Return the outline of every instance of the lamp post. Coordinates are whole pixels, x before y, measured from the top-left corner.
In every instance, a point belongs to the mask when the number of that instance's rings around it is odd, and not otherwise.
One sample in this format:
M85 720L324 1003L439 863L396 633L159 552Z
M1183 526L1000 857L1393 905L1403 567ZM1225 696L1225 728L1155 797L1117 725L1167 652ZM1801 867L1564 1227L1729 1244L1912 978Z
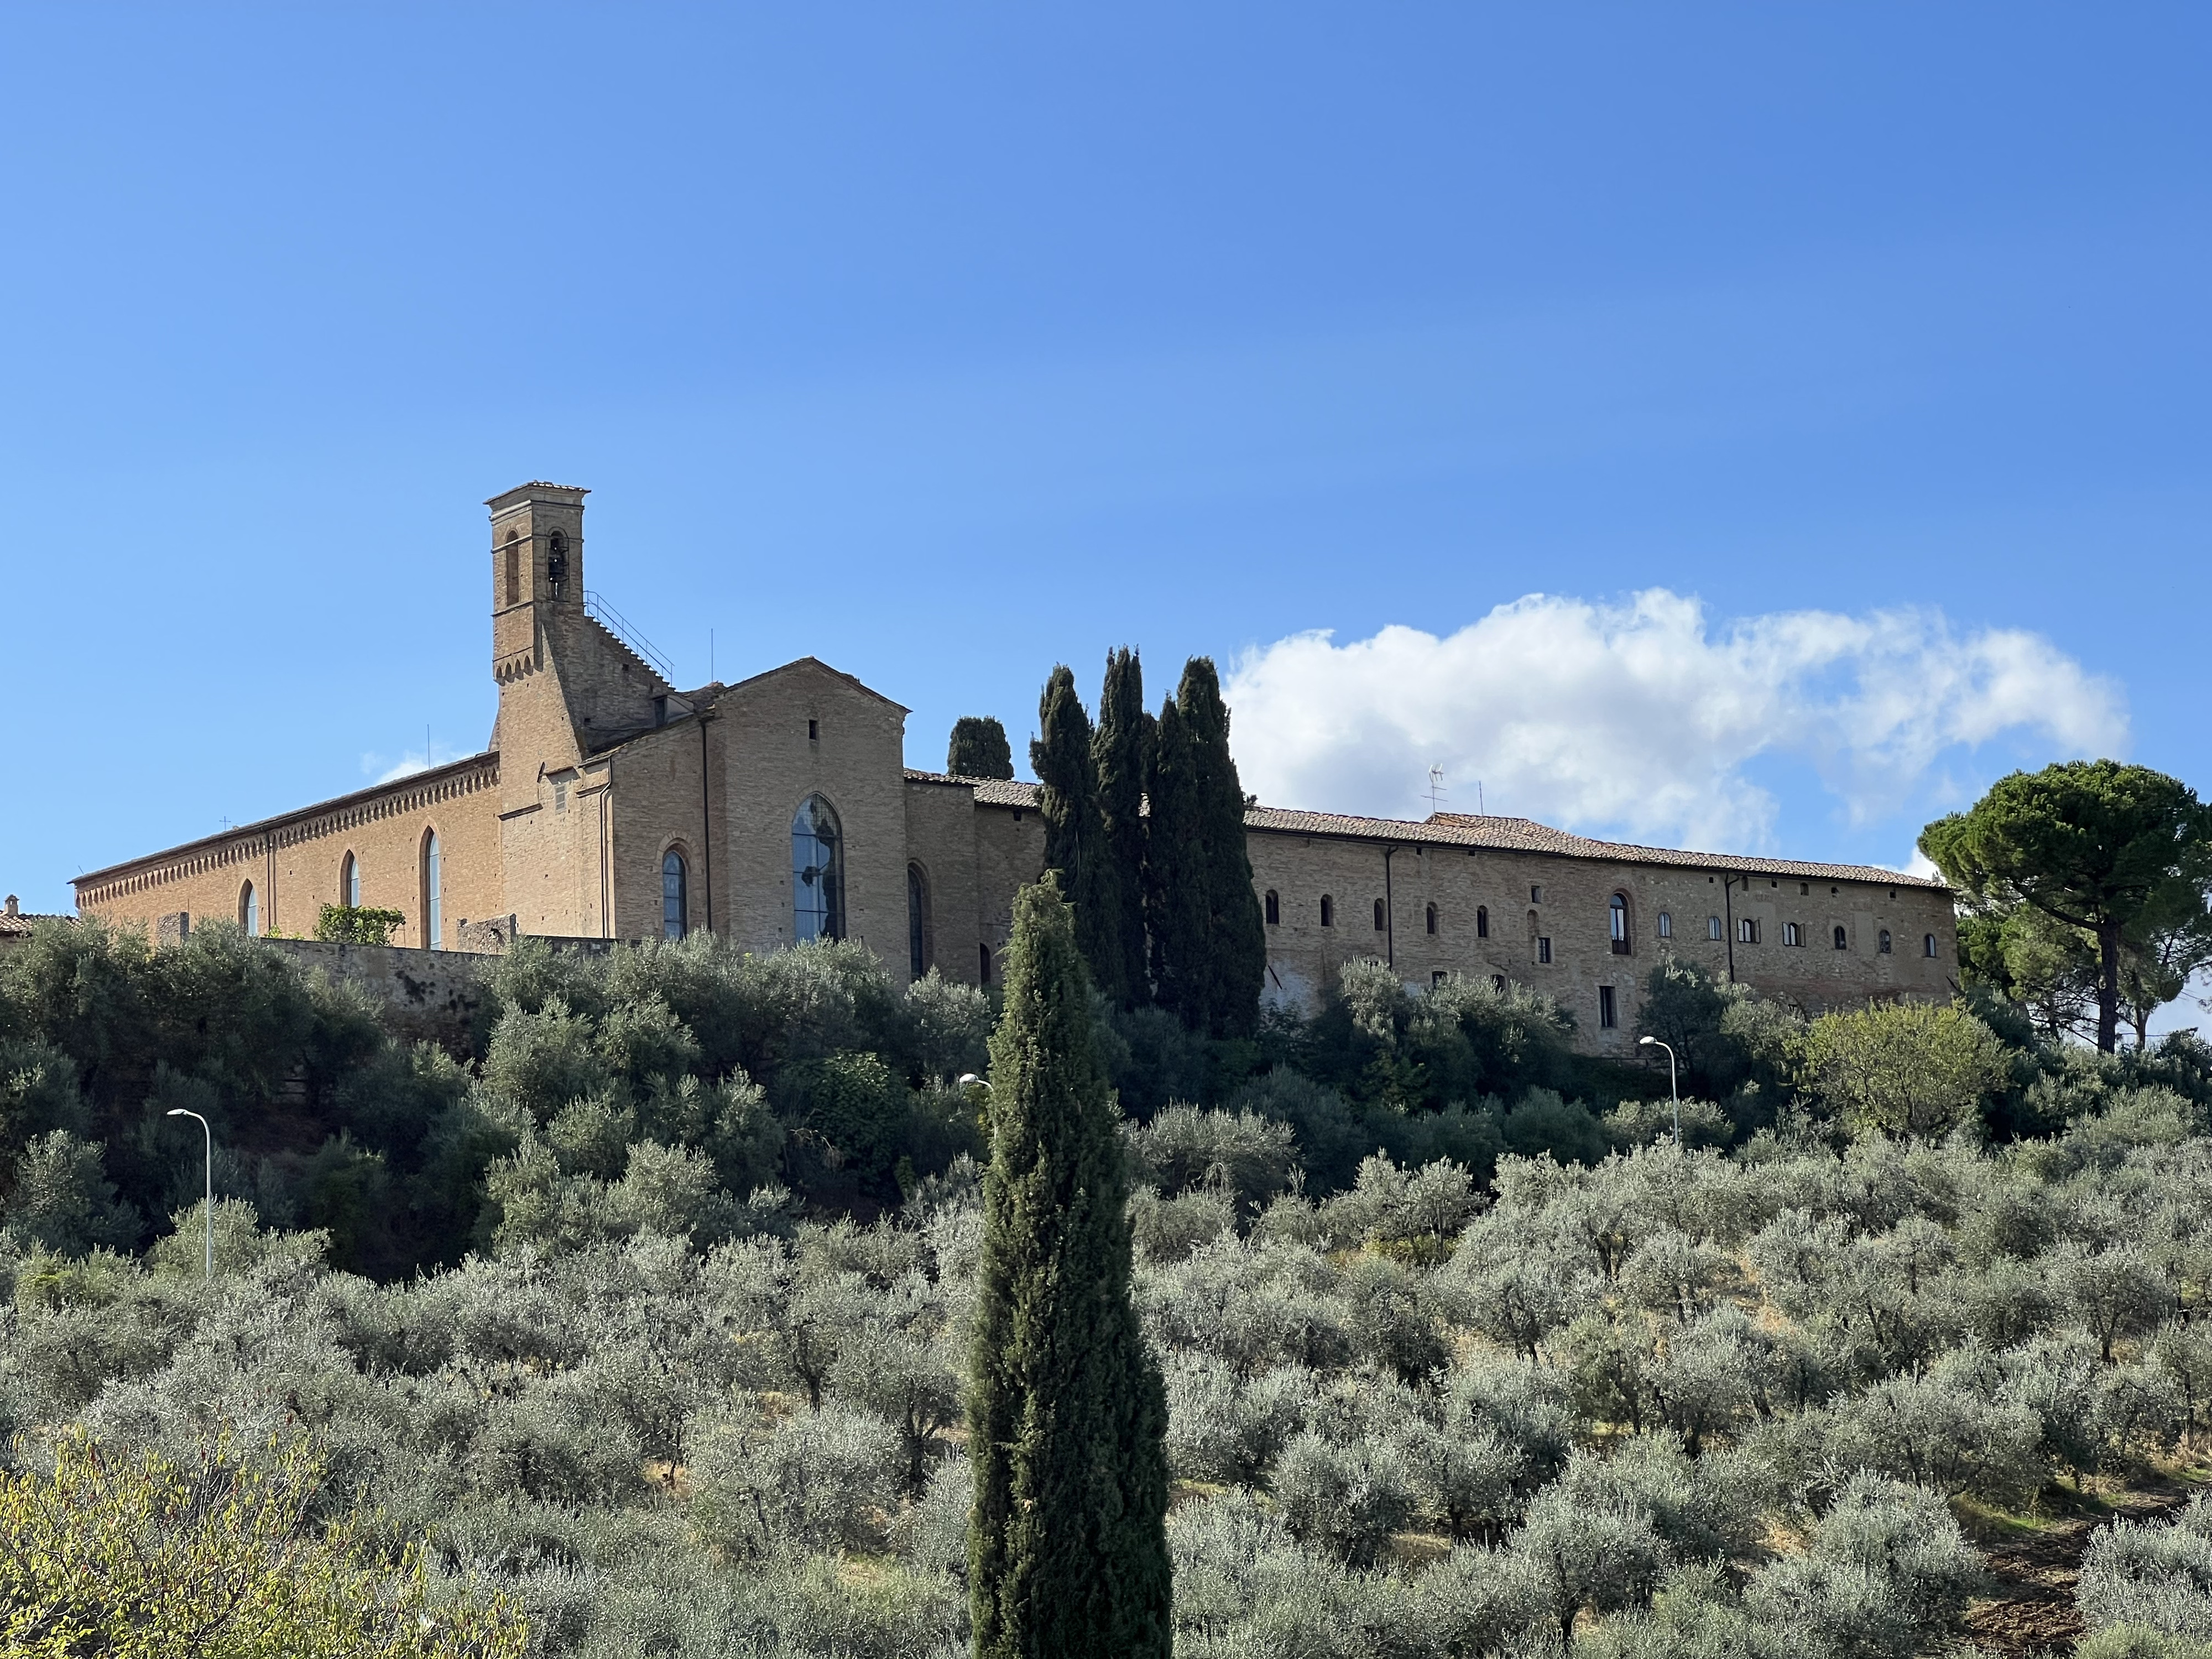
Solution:
M1638 1039L1639 1046L1656 1045L1666 1050L1669 1059L1670 1091L1673 1095L1674 1112L1674 1138L1678 1149L1681 1145L1680 1118L1679 1087L1677 1082L1675 1054L1670 1045L1651 1036L1644 1036Z
M211 1282L213 1250L212 1200L212 1144L211 1129L204 1116L187 1109L169 1109L165 1115L185 1115L201 1122L205 1143L205 1278Z

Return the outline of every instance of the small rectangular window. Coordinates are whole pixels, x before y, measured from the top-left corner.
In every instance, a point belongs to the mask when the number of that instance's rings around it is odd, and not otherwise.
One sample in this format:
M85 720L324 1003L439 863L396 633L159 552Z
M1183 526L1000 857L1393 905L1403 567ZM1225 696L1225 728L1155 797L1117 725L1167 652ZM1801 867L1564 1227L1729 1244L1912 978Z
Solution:
M1542 900L1542 889L1540 884L1532 884L1530 888L1530 903L1540 903Z
M1447 970L1440 969L1432 970L1431 981L1432 987L1442 986L1444 982L1448 976Z
M810 741L819 741L818 720L810 719L808 722L808 734Z
M1601 1028L1613 1029L1617 1027L1614 988L1608 986L1601 986L1598 988L1600 1023Z
M1540 963L1550 963L1553 959L1551 939L1547 936L1540 936L1537 940L1537 961Z
M1492 975L1492 982L1494 991L1503 995L1507 990L1507 980L1504 975Z
M565 780L556 780L554 787L554 800L556 814L565 813L568 802L568 786Z

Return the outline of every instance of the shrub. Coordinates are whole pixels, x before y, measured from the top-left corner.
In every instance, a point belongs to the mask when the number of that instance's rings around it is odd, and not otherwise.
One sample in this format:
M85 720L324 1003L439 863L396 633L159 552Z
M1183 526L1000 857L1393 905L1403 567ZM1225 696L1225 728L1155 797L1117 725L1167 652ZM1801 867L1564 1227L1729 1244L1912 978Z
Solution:
M404 915L399 910L325 903L319 908L312 937L325 942L370 945L388 945L394 933L404 923Z
M434 1599L411 1548L392 1566L378 1560L366 1522L353 1519L326 1528L312 1516L321 1473L309 1450L298 1443L277 1452L265 1469L248 1466L219 1442L198 1465L180 1467L155 1456L102 1455L88 1441L75 1437L61 1443L52 1475L0 1473L0 1529L10 1544L0 1556L0 1635L11 1652L193 1653L209 1659L253 1659L276 1653L434 1659L520 1659L525 1632L502 1600L480 1607Z
M2005 1080L2009 1070L2002 1046L1986 1025L1960 1006L1901 1002L1826 1016L1808 1027L1802 1042L1805 1073L1826 1108L1855 1133L1937 1139L1960 1125L1978 1122L1984 1099Z
M2170 1636L2212 1642L2212 1500L2199 1494L2177 1516L2165 1522L2119 1520L2093 1533L2083 1558L2076 1599L2085 1619L2095 1630L2129 1626Z
M896 1501L902 1458L890 1427L872 1414L831 1403L799 1412L783 1421L732 1421L701 1434L691 1469L694 1513L706 1536L737 1555L755 1557L790 1549L866 1548L881 1545L884 1512Z
M1277 1462L1272 1488L1290 1530L1299 1540L1357 1567L1373 1564L1392 1534L1404 1527L1414 1512L1417 1493L1413 1469L1401 1449L1386 1441L1366 1436L1346 1443L1335 1443L1309 1429L1292 1438Z

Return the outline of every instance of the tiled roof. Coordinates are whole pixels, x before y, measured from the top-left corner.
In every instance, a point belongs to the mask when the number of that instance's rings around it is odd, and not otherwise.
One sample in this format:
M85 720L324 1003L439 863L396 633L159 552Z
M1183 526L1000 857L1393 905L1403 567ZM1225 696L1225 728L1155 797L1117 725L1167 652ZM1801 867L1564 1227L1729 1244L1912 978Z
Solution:
M28 937L36 925L46 921L73 921L75 917L68 915L11 912L0 914L0 939Z
M1877 866L1820 863L1649 847L1586 838L1524 818L1438 813L1422 822L1355 817L1256 806L1246 813L1247 828L1283 833L1401 841L1406 842L1517 851L1562 856L1808 879L1839 880L1942 890L1943 883Z
M1647 847L1586 838L1525 818L1439 813L1420 823L1255 805L1246 812L1247 829L1256 831L1500 850L1796 878L1855 882L1942 890L1943 883L1877 866L1829 864ZM1036 805L1037 785L1014 781L975 779L908 769L907 778L916 782L972 787L980 805L1031 808Z
M1031 809L1037 805L1038 785L1014 781L976 778L908 769L905 775L909 781L933 784L973 787L977 804L997 806Z

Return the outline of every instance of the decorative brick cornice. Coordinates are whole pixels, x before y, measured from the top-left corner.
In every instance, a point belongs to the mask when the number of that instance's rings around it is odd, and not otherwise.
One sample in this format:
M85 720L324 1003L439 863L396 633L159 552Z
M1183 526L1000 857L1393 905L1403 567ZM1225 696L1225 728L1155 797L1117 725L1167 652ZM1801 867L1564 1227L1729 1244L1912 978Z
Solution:
M81 910L226 867L266 857L269 854L496 787L499 781L499 756L495 750L388 783L77 878L74 883Z

